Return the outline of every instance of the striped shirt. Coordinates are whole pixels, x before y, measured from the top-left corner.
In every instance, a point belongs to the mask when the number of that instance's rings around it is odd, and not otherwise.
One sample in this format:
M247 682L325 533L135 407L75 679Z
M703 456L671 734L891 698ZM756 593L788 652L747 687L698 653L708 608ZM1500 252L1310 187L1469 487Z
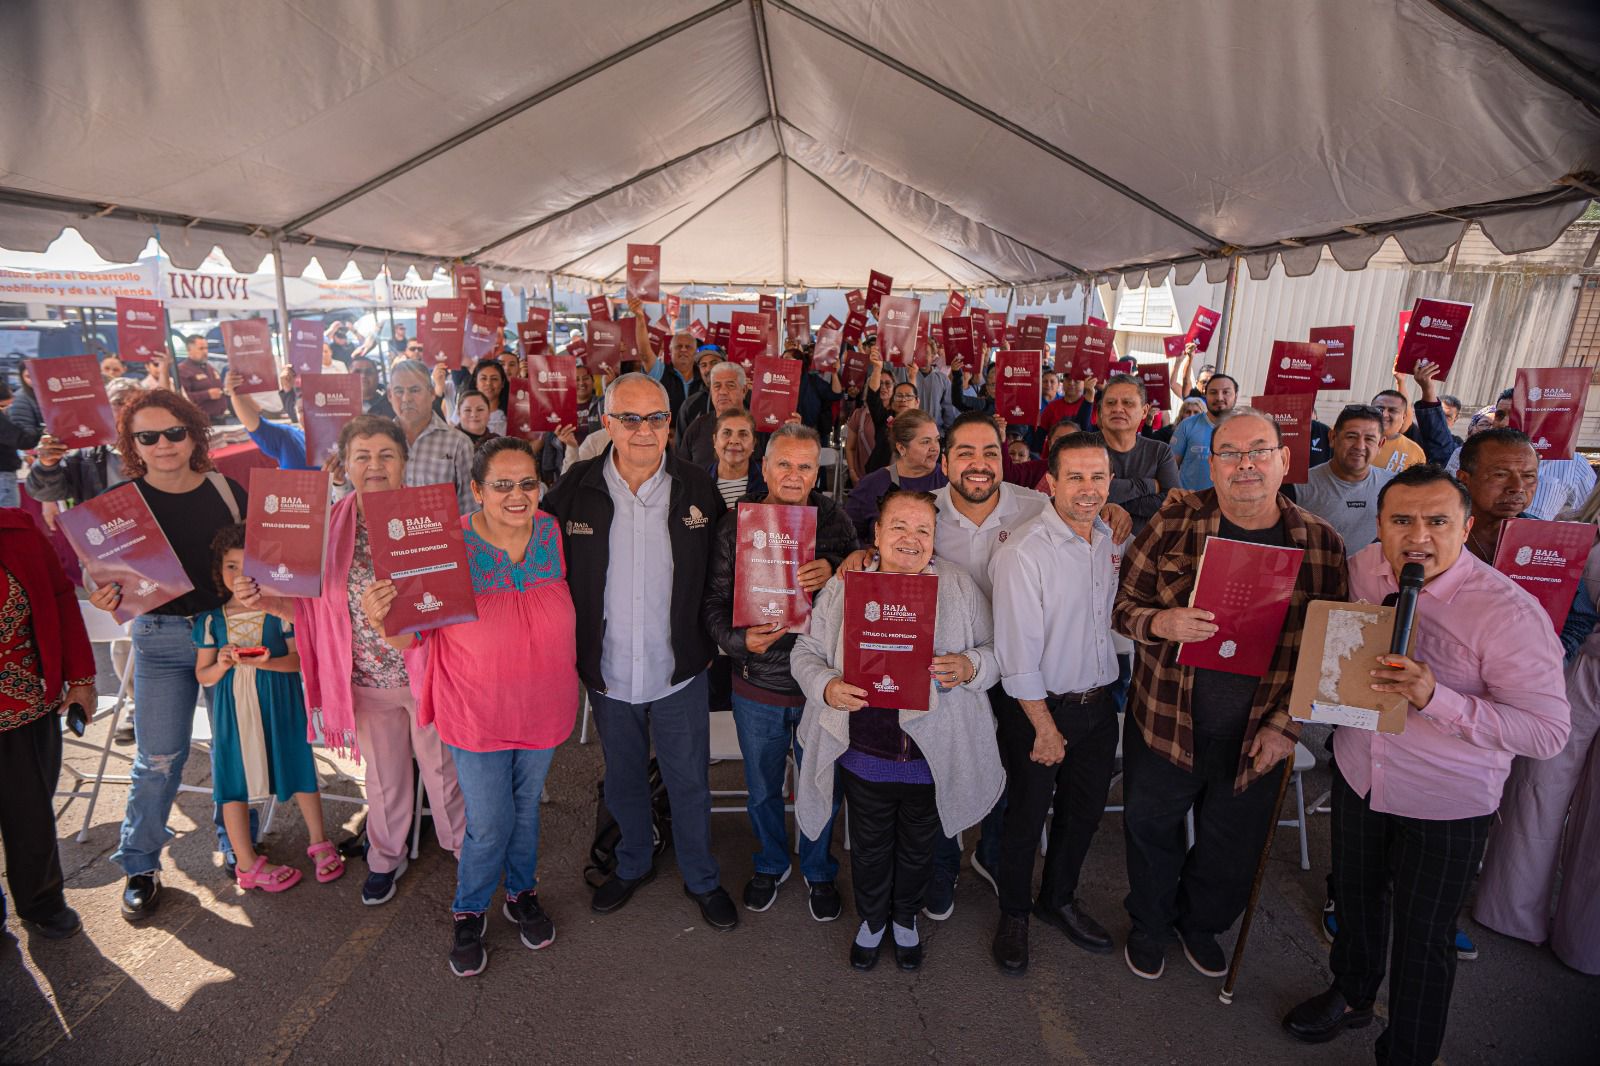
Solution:
M474 449L470 438L434 413L429 424L409 447L404 479L406 486L411 487L433 484L451 484L455 486L461 515L467 515L478 509L470 488L470 474Z
M1577 456L1571 459L1555 460L1541 460L1538 465L1537 488L1526 510L1533 516L1546 521L1555 520L1561 513L1581 507L1596 485L1596 473L1585 457Z
M1223 516L1214 490L1186 493L1163 506L1130 545L1123 560L1121 585L1111 619L1115 630L1137 643L1129 707L1149 748L1183 770L1193 771L1195 741L1190 704L1196 671L1176 662L1180 644L1152 635L1151 622L1162 610L1189 605L1205 540L1218 533ZM1348 600L1348 570L1342 543L1330 524L1278 496L1286 544L1305 551L1284 626L1268 670L1256 687L1235 782L1236 793L1259 777L1246 754L1257 731L1263 727L1295 740L1300 729L1289 717L1288 704L1307 604L1313 599Z

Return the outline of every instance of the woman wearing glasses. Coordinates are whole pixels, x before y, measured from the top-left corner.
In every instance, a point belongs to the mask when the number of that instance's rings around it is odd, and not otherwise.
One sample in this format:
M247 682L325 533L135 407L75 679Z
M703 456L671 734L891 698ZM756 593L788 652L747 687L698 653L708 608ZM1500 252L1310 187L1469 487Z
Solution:
M174 392L159 390L139 394L120 411L117 453L185 570L194 590L136 619L132 624L136 751L119 846L112 858L127 876L122 902L123 916L134 923L148 918L159 905L160 850L173 835L167 823L189 753L199 685L195 677L192 632L194 616L221 607L223 599L211 578L211 542L221 528L242 521L247 503L246 490L211 467L207 437L209 420L193 403ZM96 589L89 600L103 610L112 611L122 600L121 587L113 583ZM234 861L224 833L219 828L219 841L228 865Z
M471 489L481 509L462 519L478 616L476 620L426 631L416 639L427 651L419 698L419 724L434 726L452 754L466 809L466 833L461 846L453 910L454 938L449 960L453 974L463 978L482 972L489 959L484 943L493 893L504 877L505 897L500 913L519 927L522 945L536 951L554 941L554 924L540 905L537 890L540 797L555 749L571 734L578 702L575 610L567 583L559 521L539 509L540 485L536 455L527 441L499 436L476 451ZM368 615L380 627L394 598L393 584L379 581ZM507 637L518 654L506 655Z

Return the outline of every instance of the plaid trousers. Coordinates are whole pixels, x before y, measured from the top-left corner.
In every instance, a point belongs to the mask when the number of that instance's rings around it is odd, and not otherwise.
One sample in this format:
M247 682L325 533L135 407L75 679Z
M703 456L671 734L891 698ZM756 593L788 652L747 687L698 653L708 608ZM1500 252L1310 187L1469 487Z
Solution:
M1372 1005L1383 980L1392 911L1394 941L1389 953L1389 1022L1374 1048L1379 1062L1395 1066L1430 1066L1440 1054L1457 962L1454 939L1457 917L1479 868L1493 815L1450 820L1423 820L1372 811L1368 799L1355 794L1335 765L1332 808L1333 885L1338 927L1329 963L1338 989L1352 1006Z

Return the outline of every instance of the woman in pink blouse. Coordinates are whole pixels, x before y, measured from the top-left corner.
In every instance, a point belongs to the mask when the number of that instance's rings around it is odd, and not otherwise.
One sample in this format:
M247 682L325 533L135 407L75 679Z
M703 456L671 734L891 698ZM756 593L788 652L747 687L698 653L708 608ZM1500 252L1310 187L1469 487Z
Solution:
M477 620L425 631L416 638L427 654L419 698L419 722L435 727L452 754L465 804L466 830L459 857L450 969L461 978L481 973L489 961L484 942L492 893L505 877L504 917L519 926L521 942L535 951L554 941L554 927L536 895L540 799L555 750L572 732L578 701L575 613L566 578L559 521L538 509L540 483L535 453L527 441L500 436L479 447L472 467L472 493L482 509L462 519L478 615ZM377 583L368 615L379 628L395 596L392 583Z

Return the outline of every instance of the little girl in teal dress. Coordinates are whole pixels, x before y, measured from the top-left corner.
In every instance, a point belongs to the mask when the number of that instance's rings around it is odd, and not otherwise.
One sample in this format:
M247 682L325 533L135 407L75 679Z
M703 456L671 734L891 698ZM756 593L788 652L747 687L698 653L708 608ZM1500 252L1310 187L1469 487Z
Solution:
M215 687L212 709L212 771L215 802L222 806L224 824L237 858L238 887L279 893L299 882L302 872L286 865L273 866L253 848L249 830L248 801L273 794L280 802L295 798L310 834L308 853L320 882L334 881L344 873L343 861L325 833L316 769L309 742L299 666L292 629L270 613L243 609L231 595L232 582L242 574L244 526L237 524L221 529L213 543L213 578L227 599L222 607L197 616L192 634L197 650L196 675L201 684Z

